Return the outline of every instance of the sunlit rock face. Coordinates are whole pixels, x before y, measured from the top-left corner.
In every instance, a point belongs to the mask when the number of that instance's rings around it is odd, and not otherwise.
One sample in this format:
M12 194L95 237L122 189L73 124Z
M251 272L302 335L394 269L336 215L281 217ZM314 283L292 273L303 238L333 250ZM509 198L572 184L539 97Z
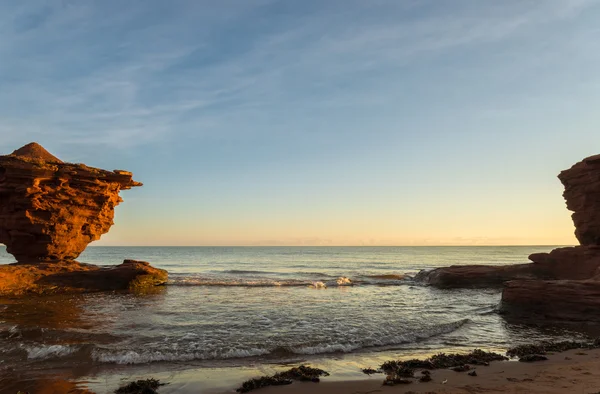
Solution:
M581 245L600 245L600 155L596 155L585 159L559 174L559 178L565 188L563 195L566 201L568 209L574 212L572 218L576 229L575 234Z
M5 244L8 251L21 263L29 263L73 260L81 254L89 243L100 238L113 225L114 209L122 200L119 195L119 191L143 185L132 180L132 174L125 171L108 171L89 167L83 164L64 163L52 155L37 143L31 143L15 151L11 155L0 156L0 243Z

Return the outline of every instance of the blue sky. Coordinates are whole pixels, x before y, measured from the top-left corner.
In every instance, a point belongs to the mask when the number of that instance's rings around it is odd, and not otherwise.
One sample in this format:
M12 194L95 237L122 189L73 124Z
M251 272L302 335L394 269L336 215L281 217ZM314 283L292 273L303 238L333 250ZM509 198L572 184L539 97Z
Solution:
M600 104L600 2L596 0L470 0L274 1L270 0L168 1L8 0L0 4L0 152L6 153L35 140L62 159L104 168L128 169L146 186L123 193L125 202L117 208L116 225L99 243L106 245L414 244L574 244L573 229L556 174L583 158L600 152L599 112Z

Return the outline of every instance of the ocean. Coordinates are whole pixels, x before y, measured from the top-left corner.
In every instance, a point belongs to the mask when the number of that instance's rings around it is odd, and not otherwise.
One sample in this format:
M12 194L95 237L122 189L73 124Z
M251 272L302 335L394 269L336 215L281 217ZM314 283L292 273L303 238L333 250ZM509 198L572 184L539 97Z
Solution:
M236 368L252 365L294 363L304 361L322 362L327 359L401 357L440 351L462 351L479 347L498 351L534 339L571 338L582 336L577 331L509 322L497 312L501 294L500 289L475 289L441 290L425 286L411 279L420 270L459 264L511 264L527 262L530 253L551 251L551 246L491 246L487 247L89 247L78 261L102 265L118 264L127 258L147 261L170 272L170 283L151 294L99 293L78 295L0 299L0 374L13 370L42 374L47 370L67 368L89 378L107 368L153 365L155 369L167 364L181 368ZM13 258L0 248L0 264L13 262Z

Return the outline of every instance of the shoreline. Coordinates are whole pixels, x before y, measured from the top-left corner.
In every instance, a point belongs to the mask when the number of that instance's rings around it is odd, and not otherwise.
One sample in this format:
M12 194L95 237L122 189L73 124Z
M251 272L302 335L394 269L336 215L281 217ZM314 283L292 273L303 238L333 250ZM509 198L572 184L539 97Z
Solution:
M402 393L495 393L501 392L526 393L561 393L570 392L586 394L598 393L600 389L600 376L596 372L600 367L600 349L577 349L546 355L549 360L527 363L515 360L491 362L489 366L472 366L478 376L469 376L467 372L456 372L449 369L431 370L432 381L423 383L416 380L412 383L393 386L382 385L386 375L382 373L364 375L359 369L376 360L368 357L353 357L348 361L342 363L338 360L307 362L306 365L320 367L330 372L330 376L322 378L320 383L304 382L294 382L290 385L264 387L250 392L254 393L275 394L323 393L339 394ZM14 394L20 391L39 394L103 394L113 393L118 387L138 379L155 378L166 384L158 389L159 394L234 394L245 380L282 371L299 364L254 365L243 367L212 367L178 369L175 362L168 365L139 365L133 368L110 368L98 373L74 379L75 368L58 370L34 380L22 381L0 376L0 393ZM420 370L416 370L415 376L420 376Z
M295 394L309 391L316 394L324 393L339 394L345 393L362 394L379 392L400 393L495 393L500 392L523 393L565 393L569 392L586 394L597 393L600 387L600 377L595 373L600 367L600 350L585 351L586 355L577 355L575 350L548 356L548 360L532 363L523 363L515 361L494 362L488 367L480 367L476 369L478 376L474 377L450 370L441 370L432 372L433 382L415 383L389 387L381 385L382 379L374 378L358 381L328 382L324 379L322 383L295 383L289 386L269 387L255 391L266 394Z
M457 372L447 369L431 371L432 382L415 382L410 384L391 386L382 385L385 374L376 374L362 380L344 381L330 381L324 377L320 383L296 382L287 386L272 386L259 389L251 392L270 394L297 394L309 392L317 394L325 393L338 394L401 393L495 393L499 392L522 393L574 393L591 394L600 392L600 375L596 374L600 366L600 349L577 349L546 355L549 360L526 363L513 360L491 362L489 366L479 366L474 369L478 376L469 376L467 372ZM218 394L231 394L231 391L223 391Z

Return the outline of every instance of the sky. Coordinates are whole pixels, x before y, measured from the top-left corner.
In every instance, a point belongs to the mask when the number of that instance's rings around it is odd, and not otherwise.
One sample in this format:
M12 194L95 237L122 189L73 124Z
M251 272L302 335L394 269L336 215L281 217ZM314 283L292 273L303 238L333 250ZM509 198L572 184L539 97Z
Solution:
M600 152L600 0L299 0L128 0L9 0L0 2L0 155L35 140L61 159L107 169L127 169L145 186L121 193L125 201L116 208L115 225L96 245L458 245L575 244L574 230L556 174L583 158Z

